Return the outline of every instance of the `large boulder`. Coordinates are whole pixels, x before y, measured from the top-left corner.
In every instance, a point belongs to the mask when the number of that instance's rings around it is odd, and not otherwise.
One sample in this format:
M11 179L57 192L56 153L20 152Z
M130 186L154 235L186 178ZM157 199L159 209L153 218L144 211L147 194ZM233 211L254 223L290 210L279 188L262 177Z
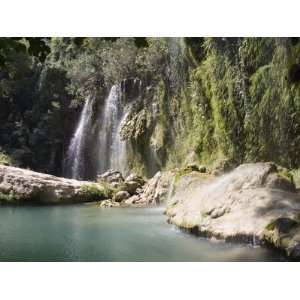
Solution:
M71 179L62 178L19 168L0 165L0 202L5 203L17 203L21 204L26 203L75 203L101 200L109 197L110 192L107 187L103 187L101 184L84 181L79 181Z
M154 177L148 180L141 190L138 191L137 195L134 195L124 202L129 205L133 204L137 206L146 206L157 205L163 202L168 196L172 190L172 185L174 178L174 174L169 171L165 172L157 172Z
M132 195L136 193L137 189L141 186L140 185L138 182L134 181L126 181L124 185L124 187L126 190L127 191Z
M174 195L168 200L166 212L169 222L203 236L214 237L230 241L243 241L253 243L270 244L285 251L288 256L300 258L300 220L299 216L300 208L300 197L295 191L293 181L287 177L281 175L276 165L272 163L253 163L241 165L229 173L218 177L210 175L193 172L189 174L185 174L176 179ZM286 225L282 231L283 222Z
M145 182L145 180L140 176L134 173L130 174L130 175L126 177L125 182L129 182L132 181L137 182L141 187Z
M126 178L124 184L124 189L130 193L132 195L137 194L142 187L144 185L145 181L141 176L137 176L139 175L132 173L134 174L131 174L127 177Z
M129 198L130 196L130 194L126 191L119 191L115 194L114 199L114 201L117 202L122 202L124 200Z

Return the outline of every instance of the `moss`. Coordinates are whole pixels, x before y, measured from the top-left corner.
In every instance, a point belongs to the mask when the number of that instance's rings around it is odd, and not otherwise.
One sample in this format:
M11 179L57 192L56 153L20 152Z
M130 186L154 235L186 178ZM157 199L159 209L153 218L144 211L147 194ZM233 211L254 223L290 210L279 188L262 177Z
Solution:
M5 153L0 151L0 164L8 166L13 166L15 164L14 161L10 156Z
M0 192L0 203L18 203L21 199L21 197L17 195L12 191L8 192L10 193L6 193Z
M266 230L271 231L273 231L275 228L275 223L273 222L271 223L270 223L266 226Z
M89 200L93 200L96 201L109 198L112 196L112 189L108 186L110 185L106 185L98 183L89 183L91 184L86 184L81 186L79 194L83 197L88 198Z
M296 82L289 82L289 72L291 68L299 63L297 58L300 54L300 42L292 45L288 39L256 38L247 38L243 39L206 39L204 43L205 55L196 67L189 70L189 83L179 95L168 100L173 104L170 108L169 116L176 115L172 125L175 131L173 135L169 125L168 133L172 138L172 145L164 145L167 149L167 168L182 167L188 155L192 152L196 154L194 162L211 166L222 160L233 160L237 162L273 161L288 168L298 167L300 163L300 89Z
M287 169L286 168L278 167L277 166L278 171L278 175L294 184L294 180L293 173Z

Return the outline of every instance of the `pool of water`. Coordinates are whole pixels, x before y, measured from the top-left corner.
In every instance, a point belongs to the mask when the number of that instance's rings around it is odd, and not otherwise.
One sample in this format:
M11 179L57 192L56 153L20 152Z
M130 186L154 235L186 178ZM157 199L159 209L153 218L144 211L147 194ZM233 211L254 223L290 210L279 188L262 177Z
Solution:
M258 247L256 248L246 245L232 244L213 241L191 235L181 231L172 225L166 223L166 218L163 214L163 208L114 208L106 209L100 208L93 204L87 205L61 206L27 207L0 207L0 261L279 261L283 258L269 250Z

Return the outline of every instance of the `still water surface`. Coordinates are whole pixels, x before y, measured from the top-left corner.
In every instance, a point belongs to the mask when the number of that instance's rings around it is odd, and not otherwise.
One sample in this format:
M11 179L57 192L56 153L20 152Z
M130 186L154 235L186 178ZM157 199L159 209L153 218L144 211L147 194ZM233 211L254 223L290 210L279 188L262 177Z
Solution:
M93 204L85 205L41 207L0 207L0 261L277 261L283 259L269 250L243 245L231 244L220 242L214 242L185 233L166 223L166 218L163 214L163 208L121 208L102 209Z

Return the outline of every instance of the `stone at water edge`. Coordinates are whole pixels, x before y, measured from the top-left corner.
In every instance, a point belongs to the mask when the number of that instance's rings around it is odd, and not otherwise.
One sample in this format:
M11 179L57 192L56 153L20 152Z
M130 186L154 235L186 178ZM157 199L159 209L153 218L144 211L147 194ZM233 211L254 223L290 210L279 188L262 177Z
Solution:
M43 203L58 203L75 203L101 200L107 198L106 192L104 188L101 184L58 177L51 175L36 172L19 168L0 165L0 202L15 204L14 203L24 204L28 202Z
M167 197L170 187L172 184L174 178L174 174L170 171L163 172L159 171L150 179L147 182L143 187L143 191L138 195L139 199L135 199L135 203L137 203L143 205L156 205L163 202Z
M128 199L124 201L125 204L130 205L137 203L140 198L138 195L134 195L132 196Z
M255 163L241 165L229 173L218 177L211 176L194 172L182 175L176 182L175 192L168 202L166 213L170 222L180 227L195 231L206 236L210 236L230 241L235 240L250 242L254 239L260 243L267 242L276 248L284 250L287 255L299 259L300 237L300 196L294 190L292 181L286 182L287 178L282 179L276 165L271 163ZM282 218L287 218L295 221L287 233L277 235L276 227L268 226ZM279 176L280 180L273 180Z
M120 207L120 203L112 201L113 200L107 199L109 200L105 200L101 201L100 206L102 208Z
M129 198L130 196L130 194L126 191L119 191L115 194L114 199L114 201L119 202L123 201L124 200Z

